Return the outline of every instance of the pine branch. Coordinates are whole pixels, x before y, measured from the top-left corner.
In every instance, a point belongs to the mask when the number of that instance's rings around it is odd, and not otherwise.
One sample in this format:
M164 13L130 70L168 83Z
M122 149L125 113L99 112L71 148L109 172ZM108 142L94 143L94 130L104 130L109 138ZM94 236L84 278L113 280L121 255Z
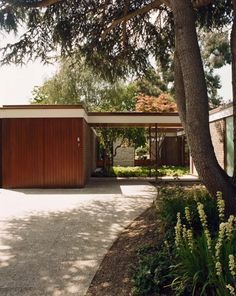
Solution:
M31 1L29 0L23 1L5 0L5 2L15 6L21 7L36 8L41 8L49 6L55 4L57 4L64 1L65 0L47 0Z
M145 6L130 13L122 16L123 17L113 20L112 22L104 31L101 36L102 39L104 39L110 31L114 29L116 27L123 22L126 22L131 19L138 15L142 15L145 14L154 9L158 9L164 2L163 0L155 0L155 1Z
M170 6L169 0L155 0L149 4L128 14L126 13L121 17L112 21L112 22L104 31L101 36L102 39L104 39L110 31L111 31L120 24L124 22L125 23L127 23L127 21L133 18L138 15L142 15L147 13L152 10L157 9L162 5L164 4L168 6ZM193 6L194 8L198 8L209 5L210 4L214 2L214 0L193 0Z

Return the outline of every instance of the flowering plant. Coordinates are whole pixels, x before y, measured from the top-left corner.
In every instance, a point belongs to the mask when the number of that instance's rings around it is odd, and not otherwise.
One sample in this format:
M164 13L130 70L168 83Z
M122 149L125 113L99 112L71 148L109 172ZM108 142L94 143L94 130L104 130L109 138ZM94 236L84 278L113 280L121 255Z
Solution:
M225 222L224 201L221 193L217 193L217 204L219 219L219 226L216 234L211 234L209 230L208 223L203 204L197 201L197 207L198 213L201 223L202 230L200 234L196 235L193 230L191 223L191 213L188 207L185 208L184 220L187 223L183 225L180 213L177 214L177 223L175 227L175 241L177 257L177 264L173 267L176 275L171 287L174 289L177 295L183 295L183 293L194 295L218 295L223 296L232 295L236 295L236 267L235 263L236 249L236 218L232 215Z

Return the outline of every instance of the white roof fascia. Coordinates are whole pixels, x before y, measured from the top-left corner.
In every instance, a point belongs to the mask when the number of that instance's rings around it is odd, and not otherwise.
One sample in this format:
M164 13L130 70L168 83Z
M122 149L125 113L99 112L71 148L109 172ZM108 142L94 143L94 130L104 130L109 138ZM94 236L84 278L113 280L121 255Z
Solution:
M84 109L45 109L41 108L43 109L0 109L0 118L84 118L87 122L88 120L88 116L85 111Z
M215 113L209 115L209 122L217 121L218 120L228 117L233 116L233 106L231 106L227 108L219 111Z
M111 116L107 115L97 115L99 116L93 115L89 115L88 119L88 123L91 124L143 124L181 124L180 119L178 115L174 116L164 116L160 115L148 116L150 115L144 116L134 115L130 114L129 116L124 116L120 115L116 116L112 115Z

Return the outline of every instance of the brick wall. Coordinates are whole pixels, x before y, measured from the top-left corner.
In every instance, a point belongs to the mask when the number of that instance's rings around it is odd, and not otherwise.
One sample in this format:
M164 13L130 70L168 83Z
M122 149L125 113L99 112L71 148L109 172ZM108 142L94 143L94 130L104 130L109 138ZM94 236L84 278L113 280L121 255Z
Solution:
M222 118L222 120L215 121L210 123L210 130L212 141L214 148L215 153L218 161L220 165L224 170L225 166L225 155L224 151L225 143L225 122Z

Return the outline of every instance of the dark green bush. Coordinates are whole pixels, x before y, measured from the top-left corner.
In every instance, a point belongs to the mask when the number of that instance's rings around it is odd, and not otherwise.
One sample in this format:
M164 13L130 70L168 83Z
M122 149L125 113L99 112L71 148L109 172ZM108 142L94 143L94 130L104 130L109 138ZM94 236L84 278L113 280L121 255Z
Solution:
M161 219L166 231L174 231L174 227L177 221L176 216L179 211L183 219L183 223L187 224L184 217L185 207L189 208L192 215L192 225L195 233L200 233L202 229L199 217L197 210L197 201L201 202L204 206L206 214L208 218L208 223L210 232L214 233L217 229L219 221L218 217L217 206L215 199L211 197L211 195L202 186L187 188L189 187L167 187L160 190L158 197L158 201L160 216Z
M139 264L134 275L134 284L133 295L138 296L167 295L177 295L176 292L171 290L171 285L175 277L177 277L176 271L177 269L172 266L181 266L175 244L175 227L177 220L177 213L180 212L181 214L183 224L187 224L185 217L185 207L190 208L193 232L196 237L201 237L202 231L202 225L200 221L197 206L197 201L203 204L207 216L208 226L212 237L217 234L219 223L219 219L216 202L202 186L192 188L188 187L167 187L160 190L157 202L159 216L161 221L157 226L163 228L164 236L162 243L155 248L144 248L138 252ZM184 291L184 295L192 295L191 287L188 285L181 290ZM200 265L202 263L197 261Z
M172 282L173 278L170 272L170 267L172 263L172 259L171 250L167 244L163 243L160 246L155 248L151 247L146 247L138 250L139 263L133 278L134 287L133 291L133 295L138 296L151 296L164 294L169 293L170 287L164 287Z
M201 233L196 233L191 226L192 224L191 214L187 209L187 216L188 224L182 224L183 220L179 212L175 231L175 246L176 262L172 270L175 274L175 278L172 284L172 288L176 296L186 295L199 296L197 295L210 296L226 296L235 295L236 287L236 267L235 263L236 253L236 222L234 216L230 216L227 222L224 218L224 201L221 194L217 193L217 204L219 212L217 214L220 222L217 226L217 230L212 234L209 230L207 218L204 206L200 201L196 206L201 221L202 229Z

